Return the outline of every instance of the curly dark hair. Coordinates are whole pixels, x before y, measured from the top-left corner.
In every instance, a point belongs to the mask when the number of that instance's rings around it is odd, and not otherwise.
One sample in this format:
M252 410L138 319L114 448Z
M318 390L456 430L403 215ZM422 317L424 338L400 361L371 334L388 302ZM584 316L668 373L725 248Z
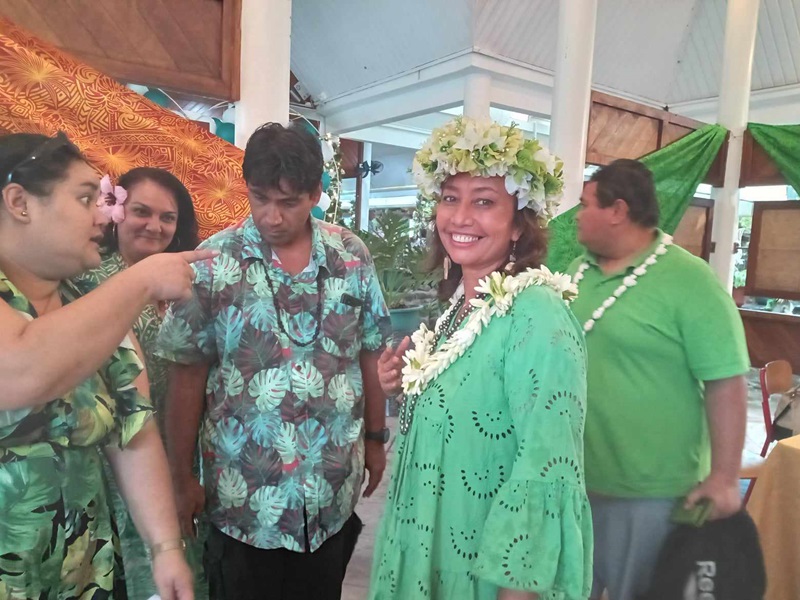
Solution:
M301 125L293 123L286 127L278 123L266 123L258 128L248 140L243 161L243 175L247 185L267 189L281 189L281 182L286 181L295 193L313 193L320 184L323 171L323 159L319 140L310 132Z
M515 275L529 268L539 268L543 263L547 254L547 231L540 223L539 218L533 210L527 207L515 212L514 219L514 225L520 228L522 232L515 249L516 260L510 274ZM438 230L434 226L430 237L428 258L425 265L427 272L432 273L441 269L446 252L439 236ZM447 301L457 289L462 277L462 270L460 265L453 263L447 279L442 278L438 285L437 296L441 302ZM431 221L435 226L435 210Z
M652 172L640 161L629 159L618 159L606 166L602 167L590 176L590 181L598 183L596 192L599 205L605 208L611 206L617 198L623 200L628 206L628 216L630 221L643 227L657 227L659 219L659 207Z
M164 169L152 167L138 167L128 171L119 178L117 184L130 192L137 184L148 181L156 184L171 194L177 205L177 219L175 235L164 252L179 252L195 249L199 243L198 232L198 226L191 196L188 190L176 176ZM114 227L110 223L105 232L104 246L109 252L118 250L118 241Z
M11 183L17 183L31 193L40 197L47 197L52 191L54 185L65 178L68 170L75 161L88 162L81 152L67 137L64 133L60 132L53 137L37 134L17 133L0 136L0 189Z

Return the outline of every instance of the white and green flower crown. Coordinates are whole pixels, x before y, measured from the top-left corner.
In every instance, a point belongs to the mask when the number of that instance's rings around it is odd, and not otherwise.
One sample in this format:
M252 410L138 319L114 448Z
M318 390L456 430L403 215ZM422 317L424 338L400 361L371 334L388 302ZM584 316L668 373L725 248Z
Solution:
M465 117L458 117L452 121L433 131L430 138L416 154L413 162L412 173L424 201L435 201L441 193L441 186L448 177L462 172L481 177L505 176L505 187L509 194L516 195L518 202L518 209L531 208L544 224L554 217L561 198L563 187L562 161L542 146L536 139L525 139L523 133L516 125L504 126L488 120L480 121Z

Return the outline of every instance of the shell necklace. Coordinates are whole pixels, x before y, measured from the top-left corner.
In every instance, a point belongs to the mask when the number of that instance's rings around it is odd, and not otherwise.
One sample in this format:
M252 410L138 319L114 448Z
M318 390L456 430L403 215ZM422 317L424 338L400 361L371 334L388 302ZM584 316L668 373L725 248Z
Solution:
M622 284L614 290L611 296L604 300L598 308L592 312L592 317L583 324L583 329L586 334L593 329L597 322L612 305L630 288L636 285L638 279L646 274L647 270L655 264L660 256L666 254L668 246L673 245L673 237L667 234L662 234L660 242L652 254L649 255L639 266L634 269L632 273L624 278ZM588 261L584 261L580 266L573 277L572 282L578 287L585 274L590 265Z
M439 319L433 331L429 330L425 322L411 335L413 344L406 352L403 358L405 365L402 370L402 385L406 401L400 414L400 431L404 434L408 432L417 400L426 387L463 355L494 317L503 317L509 312L517 295L525 289L533 285L549 286L568 304L576 294L575 287L567 275L551 272L543 265L538 269L529 269L513 276L497 270L481 280L475 289L479 296L469 301L474 310L467 314L463 328L453 331L437 349L438 332L449 330L447 324L457 317L459 302L454 303Z

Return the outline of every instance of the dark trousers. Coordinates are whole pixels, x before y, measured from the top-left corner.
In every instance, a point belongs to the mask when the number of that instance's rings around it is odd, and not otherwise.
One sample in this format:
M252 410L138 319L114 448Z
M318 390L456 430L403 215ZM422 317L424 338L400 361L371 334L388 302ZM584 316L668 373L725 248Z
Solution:
M295 552L284 549L264 550L242 543L211 526L206 544L205 567L211 600L340 600L342 584L346 568L362 525L360 520L354 513L339 532L327 540L314 552Z

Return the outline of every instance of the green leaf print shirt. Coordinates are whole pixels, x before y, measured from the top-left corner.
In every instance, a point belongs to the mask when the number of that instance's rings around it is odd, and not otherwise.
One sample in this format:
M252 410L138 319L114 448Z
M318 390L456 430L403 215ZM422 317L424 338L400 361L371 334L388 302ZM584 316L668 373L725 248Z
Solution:
M250 216L239 226L217 233L199 247L220 250L218 257L194 264L196 275L192 300L171 306L159 332L160 355L180 364L211 363L201 436L208 510L212 524L228 535L258 548L306 551L304 509L311 552L339 530L353 512L362 482L364 467L363 431L364 399L359 357L361 350L376 351L384 346L390 332L389 317L371 259L363 243L350 231L312 218L312 249L310 267L294 277L286 273L261 237ZM318 338L308 346L295 345L279 328L278 318L290 336L301 343L312 339L317 329L317 303L322 302ZM318 296L318 275L322 285L322 298Z
M124 593L119 587L122 575L118 541L112 527L99 448L110 443L125 447L153 414L148 399L138 393L132 383L143 367L127 338L97 372L62 397L38 406L16 410L0 410L0 598L108 599ZM0 299L29 320L37 317L34 307L0 271ZM66 281L59 290L64 304L76 299L81 293Z

